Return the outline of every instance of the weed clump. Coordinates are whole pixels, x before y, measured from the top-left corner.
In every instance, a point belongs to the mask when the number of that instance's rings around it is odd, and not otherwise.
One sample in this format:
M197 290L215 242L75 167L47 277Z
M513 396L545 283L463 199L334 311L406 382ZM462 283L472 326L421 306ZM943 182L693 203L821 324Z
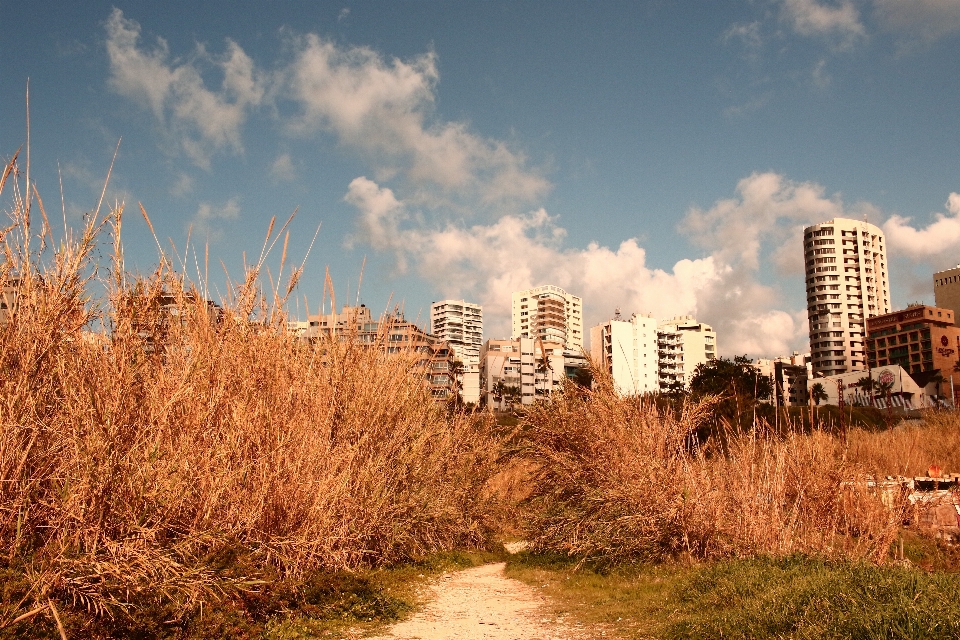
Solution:
M119 237L123 207L102 218L92 213L83 229L54 246L44 238L41 254L29 251L29 200L14 198L13 225L0 235L0 281L7 304L0 329L0 565L28 578L29 590L0 602L0 627L49 598L108 619L122 617L156 604L175 618L203 602L262 593L267 575L276 579L391 565L445 550L483 547L489 535L493 499L481 489L497 469L500 446L491 419L448 412L433 401L425 381L421 354L409 349L389 354L385 344L364 345L349 334L305 343L286 331L285 294L268 299L259 289L263 258L230 287L222 308L206 301L204 285L191 283L161 256L161 266L152 274L137 277L124 271ZM109 269L95 263L96 249L106 234L116 249ZM218 564L229 549L240 549L245 570L225 572ZM324 586L314 584L301 606L320 608ZM300 271L293 270L286 295L292 290Z
M700 441L695 434L712 409L711 401L684 404L681 412L659 411L651 398L619 397L605 373L596 371L594 391L560 394L551 406L535 406L525 417L522 450L536 465L527 506L529 532L536 548L602 562L657 561L684 555L702 559L759 555L782 556L803 553L882 560L898 531L902 512L902 496L893 495L885 505L879 492L872 488L863 469L847 461L842 441L824 432L775 434L759 421L753 430L731 430L720 444Z

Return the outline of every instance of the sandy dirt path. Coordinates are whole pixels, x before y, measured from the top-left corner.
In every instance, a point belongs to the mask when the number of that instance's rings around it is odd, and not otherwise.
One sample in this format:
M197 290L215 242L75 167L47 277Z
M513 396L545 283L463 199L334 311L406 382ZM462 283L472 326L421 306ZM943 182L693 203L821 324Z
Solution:
M567 639L576 640L601 637L602 632L597 630L590 631L553 613L544 598L535 588L504 576L505 563L494 563L445 575L432 584L429 602L422 611L411 618L395 625L384 635L376 636L375 640L538 640Z

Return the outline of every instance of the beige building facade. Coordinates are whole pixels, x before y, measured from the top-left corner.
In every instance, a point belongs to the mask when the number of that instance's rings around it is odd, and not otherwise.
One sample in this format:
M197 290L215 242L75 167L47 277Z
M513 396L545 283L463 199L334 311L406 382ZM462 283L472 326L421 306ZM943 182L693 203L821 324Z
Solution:
M578 351L583 349L583 340L582 299L554 285L545 285L512 293L512 338L533 338L562 344L565 349Z
M832 376L867 369L865 343L865 319L891 312L889 283L884 234L878 227L867 222L841 218L808 227L804 230L804 250L809 336L814 375Z
M563 345L556 342L542 341L527 337L489 340L482 346L480 360L481 404L491 410L508 410L518 406L529 406L540 400L546 401L553 393L561 388L565 377Z
M404 353L413 352L419 354L418 366L436 400L450 400L456 392L456 381L451 370L455 357L454 352L445 341L429 334L415 324L406 320L399 308L374 320L369 308L362 304L358 306L345 306L338 312L309 316L307 328L300 323L288 323L288 330L295 331L299 338L310 341L323 339L354 342L391 353Z
M944 271L935 273L933 277L934 283L935 306L938 307L951 310L955 321L960 310L960 264L955 267Z
M688 388L697 366L717 358L717 335L711 326L697 321L693 316L683 315L659 322L657 328L659 385L662 392Z

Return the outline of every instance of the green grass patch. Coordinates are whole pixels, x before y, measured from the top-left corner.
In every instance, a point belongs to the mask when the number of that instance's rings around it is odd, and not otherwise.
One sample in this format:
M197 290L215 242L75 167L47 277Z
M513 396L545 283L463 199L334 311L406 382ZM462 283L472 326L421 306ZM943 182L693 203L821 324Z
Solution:
M246 552L234 549L205 559L205 565L223 578L257 575L249 588L229 590L226 596L186 606L149 592L141 596L130 613L116 612L113 617L93 616L83 609L58 601L57 606L69 637L198 640L233 638L254 638L268 640L290 640L337 637L347 629L373 631L408 616L420 606L421 587L437 575L503 559L503 549L487 552L457 551L432 555L414 562L385 569L348 572L316 572L300 577L283 577L251 559ZM60 640L55 622L46 612L27 621L0 629L0 640L44 638ZM0 598L7 611L28 606L15 607L29 592L29 582L21 569L0 567Z
M960 637L960 575L953 573L929 573L916 568L886 567L856 563L837 563L808 558L730 560L699 564L632 565L613 568L579 566L572 560L557 556L520 555L508 563L508 575L539 587L553 597L566 612L586 623L604 625L622 638L740 638L744 639L935 638Z

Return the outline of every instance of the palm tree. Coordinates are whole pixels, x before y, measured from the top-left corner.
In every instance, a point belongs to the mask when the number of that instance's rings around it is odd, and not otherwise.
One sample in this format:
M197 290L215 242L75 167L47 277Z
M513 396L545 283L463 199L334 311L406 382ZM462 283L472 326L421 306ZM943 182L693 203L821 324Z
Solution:
M942 374L938 372L930 378L929 382L936 384L936 395L939 399L942 384L947 380Z
M872 377L868 375L861 378L855 383L863 392L863 393L869 397L872 405L872 391L875 385L874 381Z
M462 399L462 394L463 384L462 379L465 369L461 360L455 360L450 363L449 370L449 374L452 380L454 391L454 401L459 404Z
M828 395L822 383L815 383L811 388L811 396L816 406L819 406L820 402L828 400Z
M497 403L497 409L502 411L502 402L507 392L506 387L503 380L497 380L492 389L492 394Z

